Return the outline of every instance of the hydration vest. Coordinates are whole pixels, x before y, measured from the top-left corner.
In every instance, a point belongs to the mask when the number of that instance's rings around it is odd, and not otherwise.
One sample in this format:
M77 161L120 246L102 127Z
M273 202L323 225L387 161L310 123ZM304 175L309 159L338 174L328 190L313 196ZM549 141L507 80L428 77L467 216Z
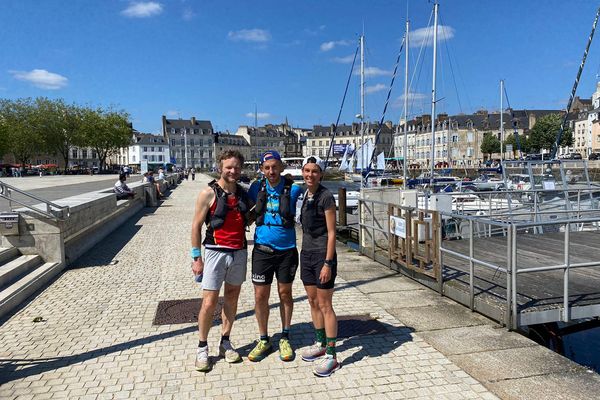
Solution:
M305 192L301 210L301 220L303 231L303 233L309 233L314 239L327 233L327 228L325 214L319 212L318 205L320 197L324 190L323 186L319 185L319 187L311 199L308 196L308 190Z
M266 224L270 226L282 226L285 228L293 228L295 223L294 218L296 212L291 210L291 189L294 182L292 179L284 178L284 187L279 199L279 203L278 212L281 218L282 222L281 224ZM255 208L256 216L256 225L258 226L265 225L264 218L267 208L267 201L268 195L266 185L266 179L261 179L260 188L257 195L257 199Z
M215 193L215 201L216 205L214 210L211 214L210 208L206 220L206 224L210 226L211 228L216 229L220 228L224 224L227 213L234 210L227 204L227 199L228 193L223 190L218 184L216 180L212 180L208 185L212 188ZM249 205L250 202L246 192L239 184L236 184L236 191L235 195L238 201L237 204L237 209L243 217L246 226L246 214L250 208Z

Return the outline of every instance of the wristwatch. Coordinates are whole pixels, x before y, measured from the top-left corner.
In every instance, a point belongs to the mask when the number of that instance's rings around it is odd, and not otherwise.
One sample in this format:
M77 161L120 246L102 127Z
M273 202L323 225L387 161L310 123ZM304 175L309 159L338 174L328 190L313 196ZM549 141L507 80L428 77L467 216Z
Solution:
M196 261L202 257L200 257L196 256L198 257L193 257L193 261Z
M334 260L327 260L327 258L324 262L324 264L330 267L334 266Z

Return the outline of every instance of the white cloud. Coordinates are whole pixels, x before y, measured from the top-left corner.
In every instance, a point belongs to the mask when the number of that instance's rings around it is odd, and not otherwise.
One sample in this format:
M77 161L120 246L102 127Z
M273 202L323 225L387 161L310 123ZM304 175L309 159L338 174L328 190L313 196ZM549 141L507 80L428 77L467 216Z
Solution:
M369 77L380 76L391 76L393 71L383 70L377 67L368 67L366 68L365 69L365 76ZM358 69L353 73L356 75L360 75L360 70Z
M333 41L325 42L320 45L320 49L322 52L326 52L331 50L335 48L337 46L346 46L351 44L351 42L346 40L341 40L337 41Z
M410 47L419 47L422 45L423 41L427 40L426 46L432 45L433 41L433 27L429 27L425 28L420 28L410 32L409 40L410 42ZM439 42L453 38L455 30L452 27L444 25L439 25L437 38Z
M196 13L190 8L185 8L182 14L182 18L187 21L189 21L193 19L196 15Z
M310 35L315 36L319 34L319 32L325 31L326 25L321 25L316 29L310 28L306 28L305 27L304 32Z
M243 29L238 31L230 31L228 34L228 39L235 41L255 42L259 43L268 42L271 38L269 31L260 29Z
M344 57L335 57L330 60L337 63L345 64L349 64L352 63L354 59L354 55L352 54Z
M385 85L381 84L377 84L373 86L368 86L364 89L367 94L374 93L384 90L387 88Z
M134 18L142 18L151 17L159 14L163 11L163 7L161 3L151 1L149 2L131 2L128 7L120 13L124 16Z
M428 95L423 93L409 92L408 95L408 102L409 104L415 102L421 102L427 99ZM404 99L405 97L403 93L402 95L396 98L392 105L394 107L403 107L404 105Z
M64 76L41 69L35 69L29 72L25 71L9 71L13 76L16 79L28 82L39 88L54 90L62 88L68 84L68 79Z
M271 114L269 113L257 113L256 115L257 119L266 119L271 118ZM250 112L245 115L245 116L249 118L255 118L255 114L254 112Z

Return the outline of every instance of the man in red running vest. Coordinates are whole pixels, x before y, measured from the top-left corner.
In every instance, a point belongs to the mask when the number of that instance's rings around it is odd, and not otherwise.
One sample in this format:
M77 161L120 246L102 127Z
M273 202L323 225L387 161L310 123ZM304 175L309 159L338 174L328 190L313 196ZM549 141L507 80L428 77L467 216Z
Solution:
M224 357L227 362L232 363L241 361L241 357L232 345L229 338L236 313L241 286L246 277L247 259L247 244L245 234L247 223L246 215L250 210L252 204L243 188L236 183L240 176L244 158L238 151L226 150L218 156L220 178L201 191L197 199L191 234L192 271L197 277L201 276L203 292L202 303L198 318L199 332L199 343L195 365L198 371L207 372L212 368L210 361L207 340L221 287L224 282L224 304L222 312L222 334L218 355ZM201 237L202 227L206 223L206 232L204 242ZM201 242L205 247L204 258L201 253Z

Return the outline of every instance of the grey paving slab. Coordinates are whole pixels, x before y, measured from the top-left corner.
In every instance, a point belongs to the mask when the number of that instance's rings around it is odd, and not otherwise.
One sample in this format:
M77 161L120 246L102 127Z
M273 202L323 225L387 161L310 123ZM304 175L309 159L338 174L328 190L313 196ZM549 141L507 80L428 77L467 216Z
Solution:
M534 376L506 381L491 383L489 385L495 392L500 394L502 398L513 400L536 400L542 398L550 398L558 400L584 400L597 399L599 396L598 391L598 387L600 379L596 373L586 371L571 373L551 374L540 376ZM569 387L571 389L556 393L555 389L557 385Z
M448 300L442 297L438 294L429 289L421 287L421 288L410 290L397 290L392 293L388 292L369 293L369 297L387 310L392 309L418 307L433 306L450 304Z
M248 280L243 286L232 338L244 357L243 363L231 365L216 357L221 325L216 322L209 336L210 353L216 364L208 375L194 371L194 360L198 337L196 324L151 325L159 301L197 298L202 294L192 278L189 257L189 238L195 197L209 179L199 174L200 180L183 182L158 209L145 209L129 220L107 239L81 258L27 305L0 326L0 398L89 398L93 399L140 398L264 399L269 398L319 399L336 398L443 398L452 399L497 398L480 383L412 331L412 327L398 319L360 290L363 284L339 277L333 304L338 315L368 314L381 323L386 333L363 336L355 335L338 342L338 353L344 367L328 379L319 379L312 374L312 365L298 358L286 364L279 360L277 351L259 363L251 363L246 357L258 335L254 312L253 288ZM299 349L312 343L314 334L310 320L310 311L301 282L297 279L293 286L295 304L292 331L292 344ZM269 328L277 345L280 328L277 294L272 289ZM45 322L33 323L34 317L42 317ZM399 290L399 283L391 282L392 286Z
M465 308L444 302L433 306L411 307L401 308L403 307L390 308L386 310L404 323L413 327L417 332L469 326L483 325L490 324L488 319Z
M536 347L536 343L515 332L509 332L504 327L489 325L474 326L454 328L421 332L420 336L438 350L447 355L465 354L496 350L511 349L526 347Z

